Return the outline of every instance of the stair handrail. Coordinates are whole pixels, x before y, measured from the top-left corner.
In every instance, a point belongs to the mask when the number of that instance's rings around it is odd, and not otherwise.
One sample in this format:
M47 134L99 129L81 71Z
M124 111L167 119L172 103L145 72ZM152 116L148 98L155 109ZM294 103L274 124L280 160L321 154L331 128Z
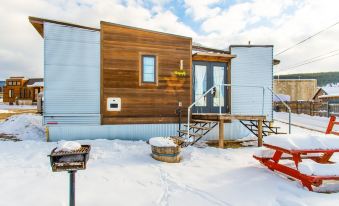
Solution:
M222 86L225 87L243 87L258 88L262 89L262 95L263 93L262 100L262 115L264 115L265 103L265 88L264 86L256 85L248 85L244 84L240 85L238 84L220 84L218 85L219 87L219 97L221 96L221 90ZM221 98L219 98L219 111L219 115L221 115Z
M289 126L289 134L291 134L291 112L292 114L290 106L287 105L277 94L273 92L273 90L268 87L267 88L268 90L281 101L284 106L288 109L289 115L289 121L288 119L289 123L288 122Z
M203 94L203 95L196 100L190 105L189 105L188 109L187 122L187 133L186 135L187 139L190 139L190 133L189 135L190 127L190 116L192 107L203 98L205 98L205 97L212 89L216 88L216 85L213 86L204 93Z
M189 140L190 136L189 132L190 130L190 116L192 107L196 105L196 103L200 101L203 98L213 89L219 87L219 97L221 96L221 88L222 86L226 87L230 87L234 86L235 87L244 87L259 88L263 89L263 101L262 110L262 114L264 114L264 106L265 92L265 88L264 86L254 85L248 85L226 84L217 84L215 85L214 85L209 89L201 96L190 105L189 105L187 114L187 134L185 135ZM219 115L221 115L221 98L219 98L219 111Z

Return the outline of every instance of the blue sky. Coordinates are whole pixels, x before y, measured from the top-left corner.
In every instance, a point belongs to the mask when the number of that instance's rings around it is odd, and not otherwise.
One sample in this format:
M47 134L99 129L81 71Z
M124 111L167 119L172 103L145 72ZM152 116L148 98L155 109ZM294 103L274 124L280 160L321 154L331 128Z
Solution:
M272 44L276 53L315 33L339 20L339 0L216 0L179 0L175 1L165 0L3 0L0 6L0 79L4 79L9 76L16 75L31 77L43 77L43 40L28 22L28 16L34 16L81 24L88 26L99 27L100 20L183 35L192 37L194 41L207 46L223 49L227 48L231 44L246 44L250 41L254 44ZM275 74L307 72L339 71L337 55L332 57L300 67L289 69L292 65L297 65L309 58L329 52L339 48L339 25L338 25L307 42L277 57L282 63L275 68Z

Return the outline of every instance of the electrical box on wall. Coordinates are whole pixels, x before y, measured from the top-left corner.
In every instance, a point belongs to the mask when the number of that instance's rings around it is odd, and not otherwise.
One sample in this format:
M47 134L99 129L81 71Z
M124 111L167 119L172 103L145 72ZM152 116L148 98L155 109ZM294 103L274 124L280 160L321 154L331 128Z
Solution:
M121 111L121 98L107 98L107 111Z

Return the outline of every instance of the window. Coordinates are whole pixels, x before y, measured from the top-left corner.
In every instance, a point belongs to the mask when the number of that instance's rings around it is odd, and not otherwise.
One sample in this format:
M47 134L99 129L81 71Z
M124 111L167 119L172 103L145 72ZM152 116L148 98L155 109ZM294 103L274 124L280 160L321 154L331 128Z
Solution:
M156 83L156 56L154 55L142 55L142 60L141 64L142 68L142 82L145 83Z
M9 81L8 84L10 87L12 85L12 81Z
M10 89L9 92L9 97L12 98L13 96L13 89Z
M17 84L16 83L18 82L15 81L11 83L14 85L12 86L16 86Z
M21 84L21 82L17 82L17 85L20 86Z

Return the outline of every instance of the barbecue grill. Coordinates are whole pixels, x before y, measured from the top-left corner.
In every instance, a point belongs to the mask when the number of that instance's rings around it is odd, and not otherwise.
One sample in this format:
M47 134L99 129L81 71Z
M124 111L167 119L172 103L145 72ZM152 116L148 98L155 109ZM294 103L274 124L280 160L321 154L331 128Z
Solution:
M82 145L82 147L78 150L66 152L64 151L55 152L57 148L54 148L49 156L52 169L53 172L70 171L85 170L86 168L86 164L89 158L89 153L91 148L90 145Z
M81 145L81 148L77 150L73 151L56 151L57 148L54 148L49 156L50 158L50 162L52 169L53 172L58 172L67 171L70 175L70 196L69 205L71 206L75 206L75 174L77 170L85 170L86 168L86 164L89 158L89 154L91 147L90 145Z

